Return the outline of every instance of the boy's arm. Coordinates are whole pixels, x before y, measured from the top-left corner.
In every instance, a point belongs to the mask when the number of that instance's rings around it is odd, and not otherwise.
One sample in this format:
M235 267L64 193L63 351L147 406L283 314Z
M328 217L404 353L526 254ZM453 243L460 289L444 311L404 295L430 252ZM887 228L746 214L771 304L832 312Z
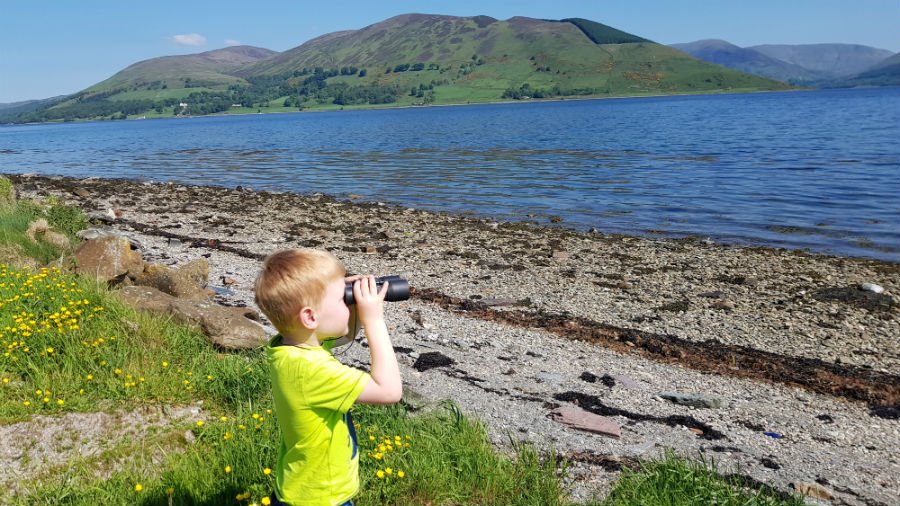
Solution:
M398 402L402 395L402 384L399 368L384 319L383 304L388 287L388 282L384 283L380 292L377 289L374 276L369 276L355 282L353 287L359 319L366 331L371 357L371 378L356 401L367 404L389 404Z

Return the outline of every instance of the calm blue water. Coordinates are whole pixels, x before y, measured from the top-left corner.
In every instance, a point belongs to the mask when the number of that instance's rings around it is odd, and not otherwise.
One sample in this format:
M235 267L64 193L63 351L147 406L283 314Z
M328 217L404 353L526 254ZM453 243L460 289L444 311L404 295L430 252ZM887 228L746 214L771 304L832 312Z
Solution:
M368 111L267 115L0 127L0 172L113 177L335 194L351 194L425 209L470 213L502 219L546 221L556 215L569 227L633 234L696 235L730 243L766 245L900 261L900 88L734 95L645 98Z

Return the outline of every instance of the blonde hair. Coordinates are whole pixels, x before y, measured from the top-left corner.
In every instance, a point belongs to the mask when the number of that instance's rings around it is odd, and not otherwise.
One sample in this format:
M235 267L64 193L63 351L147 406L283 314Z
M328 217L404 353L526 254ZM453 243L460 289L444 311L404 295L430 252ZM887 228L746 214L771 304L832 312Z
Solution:
M255 283L255 300L257 305L281 333L294 327L297 315L303 307L317 307L324 298L328 283L345 276L346 270L342 263L330 253L324 251L308 249L293 249L278 252L268 256L265 260Z

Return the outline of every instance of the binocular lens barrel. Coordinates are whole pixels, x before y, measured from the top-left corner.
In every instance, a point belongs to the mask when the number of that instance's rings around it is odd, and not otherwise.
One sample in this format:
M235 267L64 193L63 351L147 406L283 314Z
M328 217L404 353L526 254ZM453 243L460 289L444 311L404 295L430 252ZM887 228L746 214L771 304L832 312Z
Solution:
M387 281L389 285L387 293L384 300L390 302L408 300L410 293L408 281L397 275L390 275L376 278L376 287L380 291L384 282ZM350 305L355 304L355 297L353 293L353 283L346 283L345 287L344 300L345 304Z

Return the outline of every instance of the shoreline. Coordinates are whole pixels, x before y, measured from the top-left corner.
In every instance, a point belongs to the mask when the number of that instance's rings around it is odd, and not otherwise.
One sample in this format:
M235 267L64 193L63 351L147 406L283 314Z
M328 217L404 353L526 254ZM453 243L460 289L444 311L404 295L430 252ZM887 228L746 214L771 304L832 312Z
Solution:
M729 247L702 242L605 235L338 200L324 196L133 181L16 175L10 177L21 197L53 196L90 212L119 211L123 217L110 225L139 239L145 259L174 265L204 256L210 263L210 286L219 290L218 302L252 306L252 283L263 255L287 247L313 247L333 251L352 271L403 275L421 293L432 292L451 299L450 305L419 296L406 302L386 305L387 319L407 387L431 400L451 399L485 423L496 445L507 449L511 438L550 442L565 455L590 455L622 460L649 458L668 448L690 455L707 454L726 466L739 465L747 477L790 491L792 484L827 480L841 504L889 504L900 486L900 422L897 418L900 362L900 263L760 248ZM838 380L809 372L810 385L740 377L745 366L735 353L743 348L757 350L792 367L815 361L853 381L852 376L882 378L881 400L864 401L826 390ZM609 416L622 426L622 438L613 439L569 429L547 417L550 407L568 403ZM704 370L677 347L654 358L643 353L646 343L628 336L674 336L690 346L709 346L735 352L710 359L719 369ZM609 486L618 473L575 458L573 494L580 498ZM662 399L661 392L713 394L726 400L722 409L688 408ZM626 332L605 342L586 339L572 321ZM452 361L450 365L426 370L415 366L424 353L439 353ZM342 352L342 360L365 368L369 351L354 344ZM857 288L866 281L884 286L884 297L875 297ZM769 430L785 436L778 441L762 434ZM558 331L544 324L559 320ZM674 415L683 422L668 424Z
M228 113L215 113L197 116L169 116L130 118L123 120L101 119L78 119L71 121L55 121L36 123L0 123L0 126L30 126L51 125L73 123L98 123L112 121L141 121L167 119L184 119L214 117L247 116L305 113L319 113L353 111L364 111L414 109L420 109L432 107L462 107L469 106L519 104L551 102L580 101L612 100L693 96L711 96L790 92L811 92L828 90L823 88L795 88L783 90L758 90L736 91L722 90L714 92L678 92L658 94L637 95L599 96L587 96L575 98L562 97L556 98L517 100L503 100L469 103L471 102L419 105L366 104L360 107L350 106L350 109L341 108L325 108L308 110Z

